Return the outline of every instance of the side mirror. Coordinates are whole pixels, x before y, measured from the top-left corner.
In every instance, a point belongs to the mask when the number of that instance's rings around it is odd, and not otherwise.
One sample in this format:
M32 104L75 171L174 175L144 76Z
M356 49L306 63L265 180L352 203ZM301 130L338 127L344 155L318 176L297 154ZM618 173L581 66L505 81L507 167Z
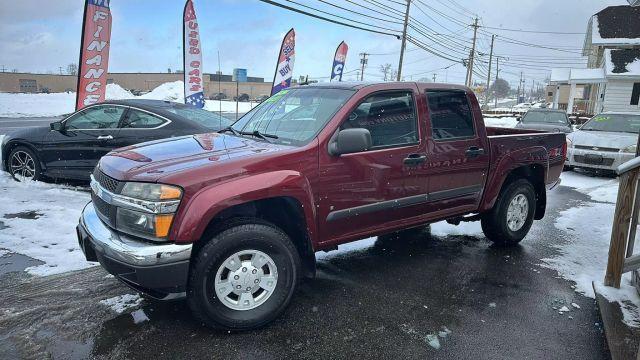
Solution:
M53 131L57 131L62 132L64 128L62 122L52 122L54 123L50 123L50 129Z
M362 128L354 128L352 129L345 129L338 132L334 137L330 143L329 152L332 155L339 155L360 152L368 150L372 147L372 142L371 135L368 129Z

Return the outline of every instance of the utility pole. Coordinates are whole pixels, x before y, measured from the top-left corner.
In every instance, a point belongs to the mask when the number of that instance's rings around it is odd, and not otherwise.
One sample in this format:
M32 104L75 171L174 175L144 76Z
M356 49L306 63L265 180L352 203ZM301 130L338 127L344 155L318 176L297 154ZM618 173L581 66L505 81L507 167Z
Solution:
M495 35L492 35L491 46L489 61L488 75L487 79L487 83L485 93L485 106L488 106L489 100L489 92L491 76L491 72L493 55L494 45Z
M496 57L496 76L494 84L498 82L497 81L499 78L499 64L500 56ZM497 95L498 94L494 95L495 99L495 106L493 107L497 108L498 106L498 99Z
M468 74L467 79L467 86L472 86L473 71L474 65L474 61L476 45L477 36L478 22L479 19L476 17L473 24L474 32L472 46L467 73Z
M366 57L370 54L366 53L360 53L361 58L360 60L361 66L360 81L363 81L364 75L364 70L367 63L367 59Z
M2 73L6 72L6 68L5 65L2 65L1 70L1 72L4 72Z
M401 81L401 77L403 61L404 53L406 45L407 30L409 17L410 7L411 0L406 0L407 4L406 5L406 10L404 20L402 38L401 48L399 61L397 77L396 81Z
M435 84L437 75L435 72L433 75L433 81Z

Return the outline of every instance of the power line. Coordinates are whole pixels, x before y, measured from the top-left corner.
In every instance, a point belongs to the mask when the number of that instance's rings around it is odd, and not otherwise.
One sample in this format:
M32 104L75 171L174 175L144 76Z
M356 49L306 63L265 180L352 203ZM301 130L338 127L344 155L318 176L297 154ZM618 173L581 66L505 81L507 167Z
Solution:
M580 35L584 36L586 34L583 32L568 32L546 31L526 30L520 29L516 29L497 27L483 26L484 28L489 29L505 31L512 32L528 33L547 34L568 35Z
M382 18L370 15L350 9L334 4L324 0L316 0L318 1L336 8L344 10L358 15L373 19L390 23L402 25L404 23L401 21L395 21ZM380 14L383 15L385 14Z
M340 25L365 31L385 35L393 36L399 39L399 35L385 32L366 28L354 25L349 24L339 21L331 19L318 15L314 14L298 9L282 4L276 2L271 0L259 0L259 1L272 5L283 8L287 10L295 12L329 22Z

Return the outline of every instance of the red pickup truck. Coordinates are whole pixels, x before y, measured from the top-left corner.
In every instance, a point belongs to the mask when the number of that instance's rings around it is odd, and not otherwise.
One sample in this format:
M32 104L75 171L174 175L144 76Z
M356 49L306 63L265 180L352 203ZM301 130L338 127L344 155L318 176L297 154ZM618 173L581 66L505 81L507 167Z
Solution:
M98 261L109 272L128 285L157 299L186 298L194 314L210 327L239 330L261 327L280 315L287 306L300 279L315 275L315 251L336 249L337 245L375 235L384 235L440 221L480 221L487 238L501 245L514 245L526 236L534 220L544 217L547 190L558 184L566 154L565 134L511 129L486 128L474 93L462 86L406 82L369 84L329 83L286 89L269 98L231 126L217 133L170 138L118 149L102 157L92 176L92 202L85 207L77 229L79 242L88 261Z

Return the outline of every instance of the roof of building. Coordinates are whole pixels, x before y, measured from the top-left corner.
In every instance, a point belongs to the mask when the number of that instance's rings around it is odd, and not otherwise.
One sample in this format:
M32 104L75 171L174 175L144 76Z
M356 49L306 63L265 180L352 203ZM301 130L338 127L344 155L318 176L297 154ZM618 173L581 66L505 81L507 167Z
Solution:
M622 5L620 6L611 6L604 9L593 16L590 20L585 45L599 45L603 46L608 45L640 45L640 7L636 6Z
M605 52L605 60L604 65L607 78L608 77L629 77L640 78L640 49L607 49Z
M551 80L550 78L551 83L562 84L569 84L574 83L579 84L600 83L605 81L605 74L603 68L589 69L578 69L556 68L552 69Z

